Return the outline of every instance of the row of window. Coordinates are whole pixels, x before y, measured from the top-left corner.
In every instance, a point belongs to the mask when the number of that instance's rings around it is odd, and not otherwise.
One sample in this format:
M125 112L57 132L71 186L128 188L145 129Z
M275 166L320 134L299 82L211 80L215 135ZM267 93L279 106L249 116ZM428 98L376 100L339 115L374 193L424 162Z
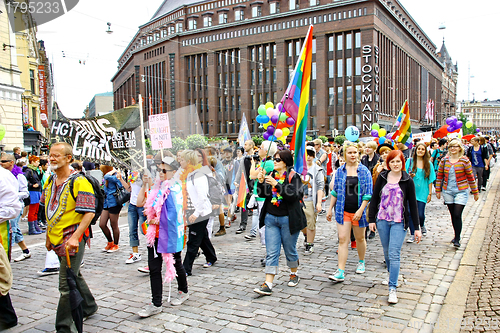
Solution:
M367 14L367 9L366 8L339 12L335 12L311 17L303 19L293 19L288 21L251 28L249 28L216 34L188 39L182 41L182 46L187 46L239 37L287 29L315 24L323 23L355 17L365 15ZM178 22L175 28L172 26L168 27L173 33L178 32L182 32L182 22ZM227 13L219 13L219 19L223 22L227 22ZM347 37L346 39L345 49L352 47L352 40L347 41ZM148 36L148 41L143 39L143 45L153 41L153 36ZM360 45L360 40L354 40L355 45ZM160 38L158 33L158 39Z

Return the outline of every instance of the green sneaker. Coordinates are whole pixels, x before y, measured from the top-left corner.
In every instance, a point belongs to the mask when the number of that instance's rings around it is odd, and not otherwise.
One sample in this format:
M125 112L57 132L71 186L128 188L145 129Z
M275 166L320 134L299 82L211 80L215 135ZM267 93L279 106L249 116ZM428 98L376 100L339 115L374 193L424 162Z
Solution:
M329 279L336 282L343 282L344 280L344 272L339 269L338 269L334 275L329 276Z
M357 266L356 272L357 274L361 274L365 273L365 263L360 261Z

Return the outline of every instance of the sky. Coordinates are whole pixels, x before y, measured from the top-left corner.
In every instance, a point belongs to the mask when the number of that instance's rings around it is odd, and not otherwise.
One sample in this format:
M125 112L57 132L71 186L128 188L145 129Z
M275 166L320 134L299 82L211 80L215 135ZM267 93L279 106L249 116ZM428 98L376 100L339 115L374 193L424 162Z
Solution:
M79 118L95 94L112 91L111 77L117 72L117 61L137 31L139 26L148 22L164 0L147 0L139 3L133 0L80 0L77 6L65 15L38 27L37 39L45 41L45 46L53 66L56 89L56 99L63 113L70 118ZM472 99L500 99L500 86L496 79L500 73L500 66L495 65L495 59L500 53L500 45L497 41L496 33L499 29L495 22L500 13L500 2L489 0L476 0L472 2L463 0L399 0L439 50L444 36L446 46L454 63L458 61L458 101ZM106 34L107 22L111 23L112 34ZM468 87L469 75L470 64L470 92ZM439 30L441 24L445 25L446 29Z

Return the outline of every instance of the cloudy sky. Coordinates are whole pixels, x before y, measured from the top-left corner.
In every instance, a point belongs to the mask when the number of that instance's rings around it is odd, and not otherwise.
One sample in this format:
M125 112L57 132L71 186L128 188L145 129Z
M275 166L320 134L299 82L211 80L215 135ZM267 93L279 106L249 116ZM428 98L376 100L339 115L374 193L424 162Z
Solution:
M64 114L70 117L81 117L85 108L95 94L112 91L111 77L117 72L117 60L137 31L137 27L147 22L164 0L150 0L139 2L131 0L80 0L77 6L70 12L55 20L38 27L38 39L45 40L45 46L54 65L57 100ZM440 50L444 36L447 48L454 62L458 62L459 76L458 100L468 100L468 68L470 63L470 99L474 95L476 99L500 99L500 86L495 80L499 75L499 66L495 65L496 58L500 53L500 44L496 39L497 26L495 22L500 13L500 5L493 5L497 1L485 0L476 0L472 2L461 0L400 0L413 18ZM112 34L106 34L107 22L111 23ZM445 25L446 29L438 30L441 23Z

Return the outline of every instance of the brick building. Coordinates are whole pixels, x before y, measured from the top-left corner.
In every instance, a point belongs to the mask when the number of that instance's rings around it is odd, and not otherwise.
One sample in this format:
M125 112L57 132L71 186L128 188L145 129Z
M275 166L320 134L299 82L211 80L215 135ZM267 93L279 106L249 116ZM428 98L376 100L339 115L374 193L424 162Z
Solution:
M342 132L347 126L355 125L367 134L372 123L376 122L387 127L392 125L404 101L408 99L414 125L424 124L426 101L435 100L435 117L429 123L434 126L441 109L443 66L436 52L436 47L397 0L355 0L343 1L321 0L255 0L181 1L165 0L151 20L142 26L119 59L118 70L112 79L115 109L128 105L141 93L144 98L144 109L147 114L173 110L194 104L204 134L233 137L237 135L242 114L246 115L252 133L260 131L255 121L258 106L268 101L279 102L283 95L296 62L309 25L314 25L314 41L309 125L309 134L330 136L334 128Z

